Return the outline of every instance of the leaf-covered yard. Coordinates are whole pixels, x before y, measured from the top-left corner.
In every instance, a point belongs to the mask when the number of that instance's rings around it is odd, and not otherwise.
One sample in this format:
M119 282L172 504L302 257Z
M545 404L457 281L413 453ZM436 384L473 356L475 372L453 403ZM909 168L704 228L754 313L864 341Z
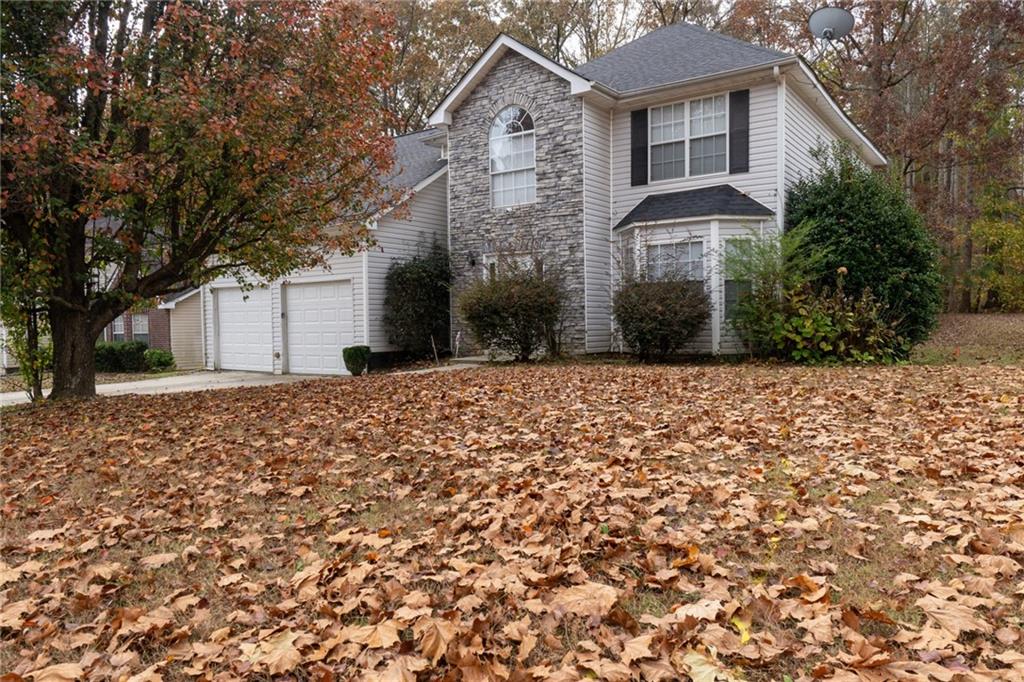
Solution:
M426 375L391 375L199 394L100 399L73 407L26 409L3 415L3 557L0 566L0 612L5 680L100 678L167 679L253 676L327 680L365 675L370 679L692 679L1006 680L1024 677L1024 372L1018 367L781 368L742 366L647 368L590 365L476 370Z

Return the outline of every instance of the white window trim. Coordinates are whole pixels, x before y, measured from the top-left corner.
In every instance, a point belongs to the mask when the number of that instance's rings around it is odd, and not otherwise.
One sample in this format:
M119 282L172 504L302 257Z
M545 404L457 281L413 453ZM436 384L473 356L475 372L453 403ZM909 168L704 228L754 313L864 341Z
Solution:
M520 105L512 105L503 109L491 120L488 130L488 161L490 202L492 210L505 210L537 203L537 174L538 162L536 150L536 123L534 120L534 127L530 130L495 137L491 136L490 130L497 118L508 108L518 107L524 110L532 120L533 114ZM495 139L510 139L527 135L533 135L533 166L510 170L496 172L492 170L492 144ZM533 170L534 188L533 199L529 201L506 204L499 206L495 205L495 195L493 183L493 178L497 175L507 175L528 170Z
M701 243L702 249L702 271L703 277L702 281L705 285L705 289L710 289L709 266L709 237L682 237L665 235L659 238L655 238L643 241L637 240L637 270L640 271L649 264L645 261L647 257L646 249L653 246L663 247L684 243Z
M648 107L647 114L647 134L648 138L647 153L647 171L648 185L664 184L694 178L715 178L729 175L730 155L730 136L729 132L730 110L729 91L714 93L666 103ZM726 125L725 126L726 148L725 171L698 175L691 175L690 162L691 141L690 128L690 102L719 96L724 96ZM656 180L652 180L652 147L656 145L652 144L651 125L651 110L666 107L670 107L678 104L683 104L685 109L684 119L685 135L682 140L674 140L670 142L685 141L685 167L686 171L684 176ZM707 135L696 139L713 136ZM666 141L657 144L668 144Z

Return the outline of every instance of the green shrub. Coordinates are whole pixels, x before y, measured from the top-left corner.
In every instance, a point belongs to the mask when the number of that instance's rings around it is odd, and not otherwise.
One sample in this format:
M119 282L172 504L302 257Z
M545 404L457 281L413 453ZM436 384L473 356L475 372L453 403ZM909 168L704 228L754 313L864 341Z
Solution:
M173 368L175 364L173 354L169 351L162 349L150 348L145 351L144 356L145 363L148 370L153 371L167 370Z
M806 240L809 228L806 224L776 239L773 235L735 242L725 251L724 268L727 279L748 282L750 291L736 302L729 320L754 355L807 363L842 362L888 362L907 356L910 343L900 335L887 306L867 288L854 295L845 290L845 268L839 268L835 274L835 286L815 286L810 278L828 252L821 250L811 251Z
M899 335L914 344L924 340L935 325L940 304L940 277L937 265L937 250L920 216L910 205L901 188L887 176L864 167L847 146L836 145L814 152L822 168L816 176L805 178L794 185L786 198L786 222L789 227L807 225L807 247L824 254L810 281L815 290L827 287L834 290L837 285L837 273L840 268L848 269L844 289L856 298L867 289L884 305Z
M406 261L393 263L390 267L385 282L384 321L391 342L414 357L428 357L439 351L447 348L449 332L449 291L450 269L447 254L436 242L429 252Z
M480 279L463 292L458 301L459 310L472 335L481 346L513 355L517 361L527 361L545 345L552 356L559 351L564 294L557 277L543 274L537 269L511 265L496 271L494 276Z
M118 349L119 361L123 371L128 372L142 372L146 370L147 366L145 358L145 352L149 349L146 343L139 341L127 341L121 343Z
M119 342L101 342L96 345L95 356L96 371L101 372L141 372L147 369L145 354L148 347L146 343L138 341L123 341Z
M843 281L841 276L836 289L815 292L808 287L788 292L780 309L773 313L769 341L774 347L776 356L802 363L817 364L829 362L889 362L906 355L910 347L885 317L885 307L867 288L856 297L843 292Z
M95 368L97 372L104 372L111 373L124 371L120 361L119 346L124 342L100 342L96 344L95 353Z
M371 353L370 347L365 345L355 345L343 348L342 355L345 366L351 375L356 376L360 376L366 371L369 361Z
M680 279L658 281L632 281L627 283L616 292L613 304L614 316L627 346L643 361L664 359L676 353L694 337L710 316L710 301L702 283Z

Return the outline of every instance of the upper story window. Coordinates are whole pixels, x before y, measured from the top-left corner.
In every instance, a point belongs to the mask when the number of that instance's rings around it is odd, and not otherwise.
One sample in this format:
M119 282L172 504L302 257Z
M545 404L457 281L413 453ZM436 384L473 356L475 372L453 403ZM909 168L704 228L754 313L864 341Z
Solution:
M727 116L725 95L717 95L650 109L650 179L654 181L724 172L727 167Z
M536 198L535 139L533 118L526 110L518 106L511 106L500 112L491 125L489 136L491 187L492 207L499 208L534 202Z

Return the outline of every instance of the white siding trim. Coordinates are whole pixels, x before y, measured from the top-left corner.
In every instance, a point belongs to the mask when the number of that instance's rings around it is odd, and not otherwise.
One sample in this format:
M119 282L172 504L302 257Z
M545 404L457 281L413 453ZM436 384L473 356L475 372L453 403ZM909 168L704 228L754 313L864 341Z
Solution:
M785 75L779 74L778 79L777 112L777 140L776 144L777 150L777 183L776 187L777 199L776 224L780 236L784 229L785 201L786 135L786 84Z
M369 304L369 279L368 275L369 271L368 262L369 257L368 252L364 250L362 254L362 284L363 304L362 308L363 320L363 345L370 346L370 327Z
M722 316L719 303L721 287L720 259L720 224L718 219L710 220L710 240L711 244L710 255L705 249L705 270L710 261L711 267L710 277L711 299L712 303L711 314L712 353L717 356L720 352L721 338L721 330Z
M584 352L590 352L590 322L588 314L589 291L587 257L587 239L588 225L587 216L588 212L587 195L587 122L586 112L588 103L580 99L581 147L582 173L582 184L581 193L583 210L581 212L583 272L584 296Z

